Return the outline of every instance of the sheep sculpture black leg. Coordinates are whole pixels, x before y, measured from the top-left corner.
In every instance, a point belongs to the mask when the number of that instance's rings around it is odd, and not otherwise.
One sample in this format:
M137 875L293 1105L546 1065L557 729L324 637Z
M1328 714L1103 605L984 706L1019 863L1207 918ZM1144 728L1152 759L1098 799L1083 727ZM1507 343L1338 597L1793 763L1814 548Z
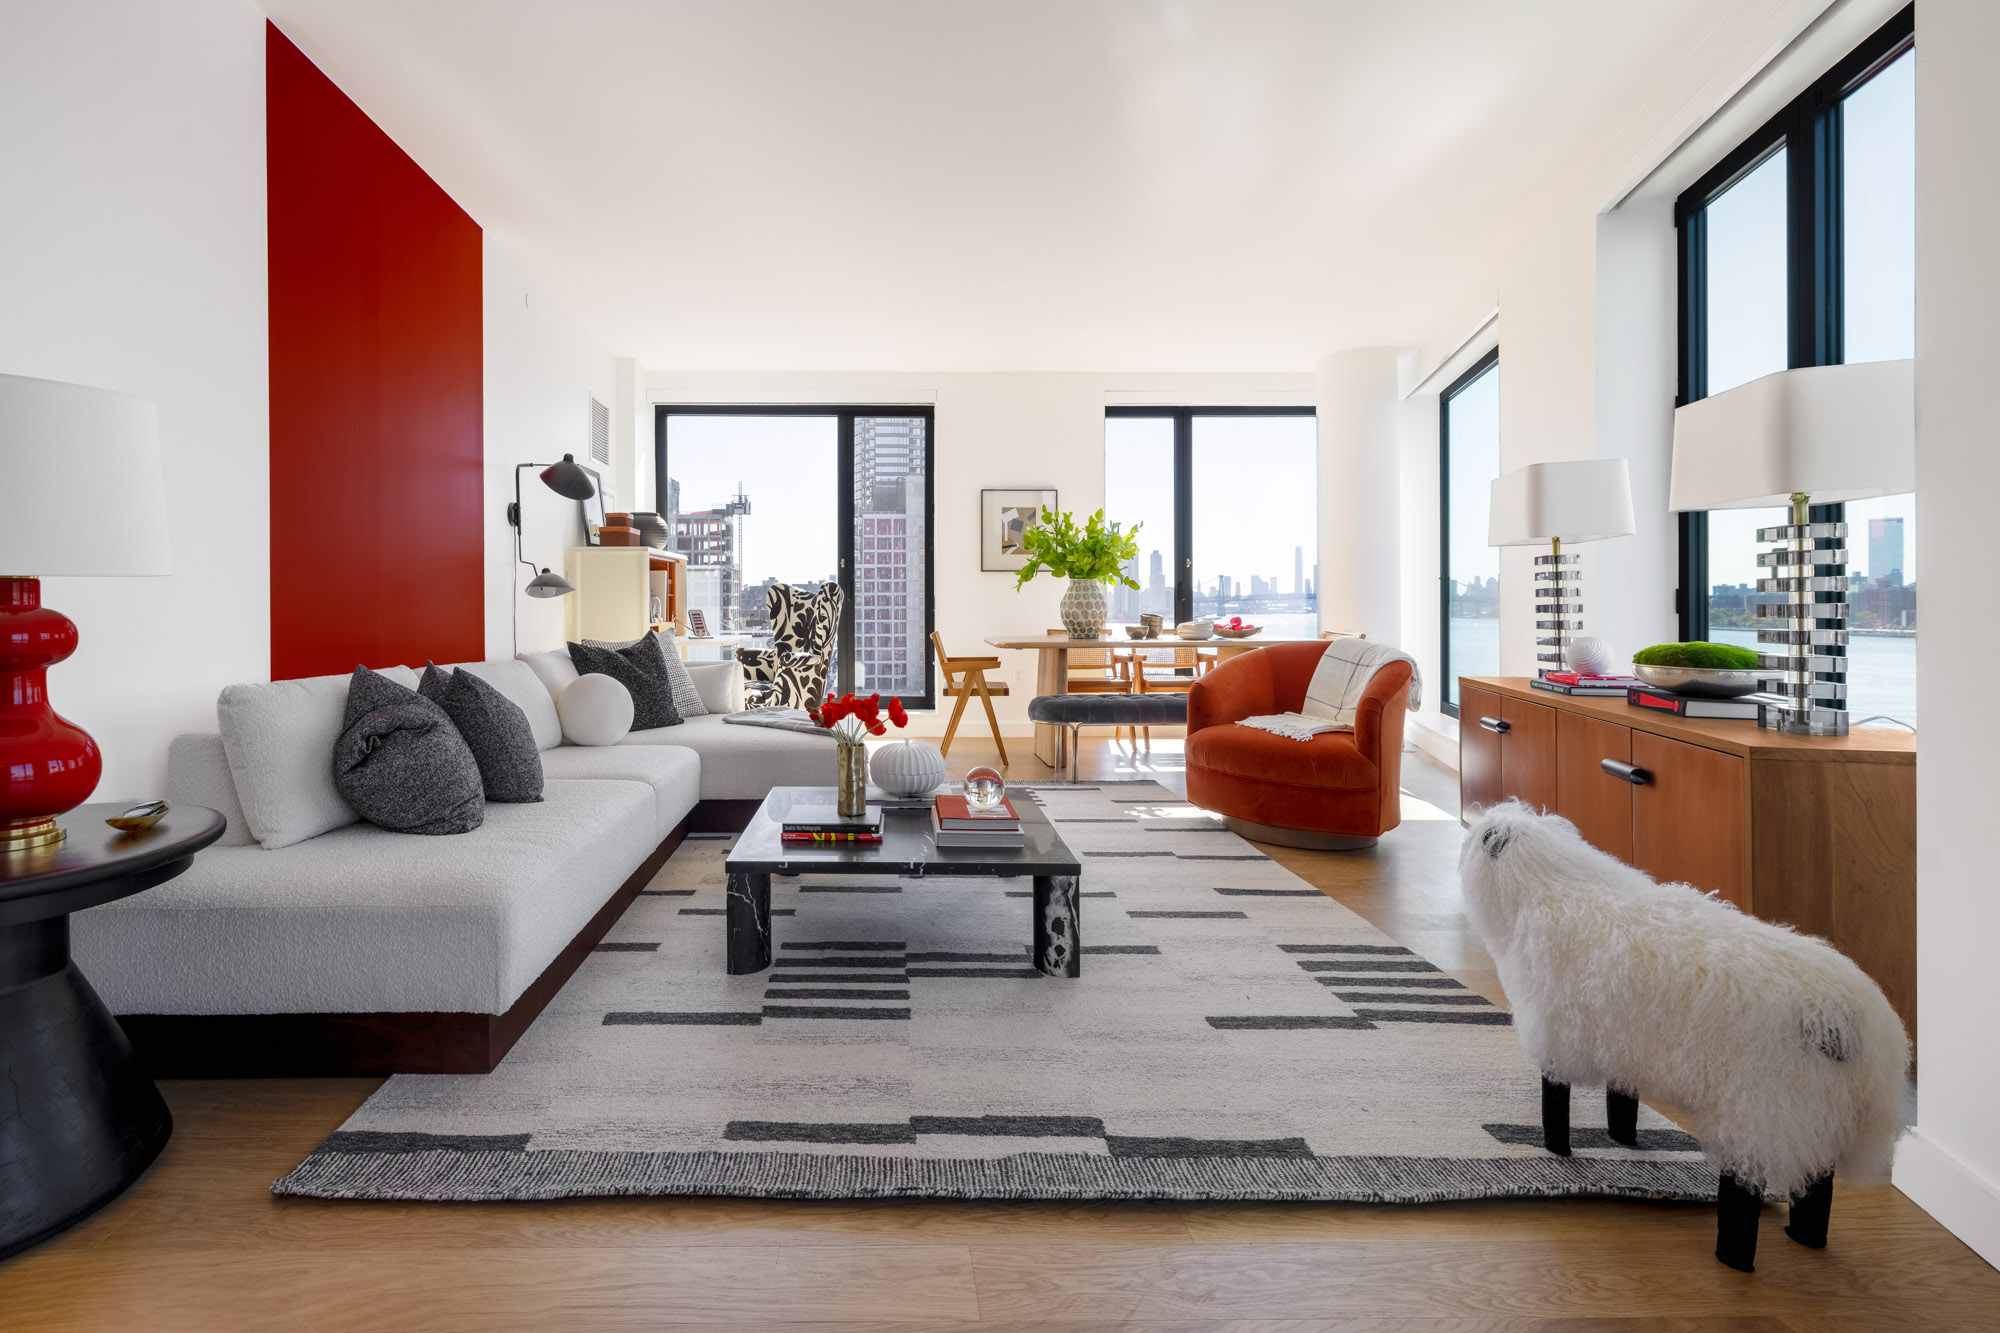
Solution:
M1718 1186L1716 1258L1727 1266L1746 1273L1754 1271L1759 1216L1763 1202L1761 1190L1743 1185L1733 1175L1723 1173Z
M1541 1081L1541 1106L1545 1148L1554 1154L1566 1157L1571 1156L1570 1088L1568 1084L1555 1081L1544 1075Z
M1827 1242L1832 1190L1832 1171L1816 1178L1805 1191L1792 1199L1789 1222L1785 1229L1787 1235L1799 1244L1816 1249L1824 1248Z
M1607 1087L1606 1093L1607 1107L1607 1131L1611 1141L1629 1147L1638 1147L1637 1127L1638 1099L1635 1095Z

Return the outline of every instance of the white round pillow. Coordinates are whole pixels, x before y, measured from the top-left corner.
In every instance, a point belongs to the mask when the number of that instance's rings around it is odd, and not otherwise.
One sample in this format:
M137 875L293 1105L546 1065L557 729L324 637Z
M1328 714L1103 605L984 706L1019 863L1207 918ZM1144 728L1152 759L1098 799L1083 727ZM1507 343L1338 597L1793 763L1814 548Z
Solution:
M564 738L571 744L582 746L605 746L617 744L630 731L634 717L634 703L626 686L608 674L592 673L581 675L564 688L557 702L557 710Z

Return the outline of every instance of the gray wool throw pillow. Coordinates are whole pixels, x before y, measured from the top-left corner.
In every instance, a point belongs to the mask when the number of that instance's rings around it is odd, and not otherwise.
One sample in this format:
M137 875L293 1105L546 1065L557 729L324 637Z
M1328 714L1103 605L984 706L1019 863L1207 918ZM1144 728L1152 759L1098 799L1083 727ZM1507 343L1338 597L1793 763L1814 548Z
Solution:
M665 664L654 635L650 635L623 648L615 650L584 643L568 643L567 648L576 670L581 674L602 674L610 676L626 686L634 705L633 731L680 725L683 720L675 706Z
M473 755L487 800L505 803L526 803L542 801L544 775L532 726L523 710L487 682L468 671L443 669L428 663L417 692L442 707Z
M485 803L479 769L472 753L443 709L420 693L359 666L350 681L342 731L335 744L333 758L335 785L340 794L366 821L394 831L430 835L464 833L482 825Z
M624 642L584 640L585 645L621 652L650 639L660 651L670 683L675 709L681 719L705 716L710 712L697 687L686 663L680 655L673 632L650 631L646 638Z

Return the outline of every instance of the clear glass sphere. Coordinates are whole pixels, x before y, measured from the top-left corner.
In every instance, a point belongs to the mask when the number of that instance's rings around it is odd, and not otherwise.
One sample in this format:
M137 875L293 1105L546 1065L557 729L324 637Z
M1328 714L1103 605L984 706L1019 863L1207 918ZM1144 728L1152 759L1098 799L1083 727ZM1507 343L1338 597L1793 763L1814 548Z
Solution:
M995 768L981 765L969 771L965 778L965 793L969 805L976 809L990 809L1000 804L1005 792L1005 780Z

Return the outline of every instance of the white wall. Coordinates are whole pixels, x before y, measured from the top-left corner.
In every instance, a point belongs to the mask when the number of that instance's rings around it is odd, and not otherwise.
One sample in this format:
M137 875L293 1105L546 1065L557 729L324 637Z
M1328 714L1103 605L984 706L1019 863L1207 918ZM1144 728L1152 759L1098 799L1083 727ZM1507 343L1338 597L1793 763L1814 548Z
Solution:
M616 374L612 355L531 279L488 233L484 240L484 414L486 495L486 657L514 656L514 612L518 610L520 651L558 648L563 640L564 598L532 599L520 592L532 574L514 559L514 533L504 514L514 495L515 464L554 462L567 452L589 466L591 397L611 408L616 400ZM523 553L536 565L563 574L566 549L584 541L580 506L549 491L533 470L521 472ZM619 483L616 466L606 485L607 510L625 510L634 489L629 479ZM620 453L614 414L614 465Z
M1316 372L1317 443L1319 456L1318 561L1322 576L1317 592L1321 627L1366 634L1377 641L1400 644L1402 625L1399 528L1398 357L1394 347L1354 348L1322 358Z
M1987 1259L2000 1265L2000 1051L1991 1022L2000 994L1991 955L2000 927L1990 836L1993 758L2000 749L2000 725L1985 697L2000 649L2000 625L1992 611L1991 507L2000 489L2000 453L1993 448L1993 367L2000 354L1992 314L2000 305L2000 257L1993 246L1992 219L2000 209L2000 86L1993 73L2000 56L2000 8L1985 0L1921 0L1917 18L1920 47L1917 86L1917 451L1919 552L1930 614L1918 642L1918 692L1923 717L1951 719L1924 731L1918 747L1918 1043L1921 1053L1917 1128L1898 1155L1895 1180L1902 1189Z
M175 573L164 579L47 579L43 601L78 622L82 643L74 657L50 671L55 708L95 735L106 757L99 800L159 793L167 740L182 730L213 730L215 695L228 682L267 679L269 669L267 304L264 127L264 17L245 0L67 0L60 4L8 4L0 13L0 174L7 201L0 218L0 371L101 386L147 398L158 406ZM86 494L50 498L86 526L99 521Z
M1064 509L1086 514L1103 504L1103 424L1106 405L1312 404L1315 379L1308 374L1220 375L974 373L891 375L811 374L732 375L653 372L646 377L648 397L654 403L854 403L934 406L937 437L934 554L937 564L937 625L950 652L964 656L987 653L980 640L994 634L1039 634L1059 624L1060 581L1044 576L1017 592L1013 575L979 570L979 491L986 487L1054 487ZM1013 692L997 706L1007 735L1027 735L1026 704L1035 691L1035 654L1004 652L1002 674ZM919 718L910 729L917 734L942 734L943 718ZM640 470L651 467L649 450Z
M1677 388L1677 262L1671 202L1662 200L1627 207L1598 217L1595 297L1596 411L1595 430L1598 456L1628 459L1637 529L1635 536L1587 546L1586 563L1596 562L1590 628L1622 654L1679 637L1674 595L1678 580L1678 519L1666 509L1671 466L1672 410Z

